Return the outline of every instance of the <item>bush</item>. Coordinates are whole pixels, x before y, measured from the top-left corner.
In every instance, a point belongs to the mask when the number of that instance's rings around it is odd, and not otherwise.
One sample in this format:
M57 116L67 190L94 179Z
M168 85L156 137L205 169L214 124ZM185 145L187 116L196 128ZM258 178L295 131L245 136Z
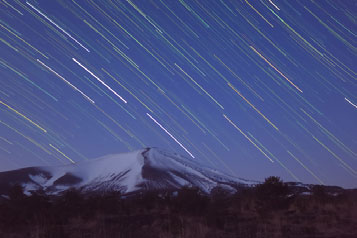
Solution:
M207 197L196 187L183 187L182 189L178 191L178 195L177 196L174 200L175 200L176 207L178 211L181 211L185 213L191 214L198 215L202 214L205 209L206 209L208 201Z
M324 187L325 186L319 185L314 185L311 190L312 190L312 194L315 199L319 202L324 203L328 201L329 197Z
M259 184L255 187L256 193L257 198L259 202L260 208L269 209L278 209L285 208L287 205L287 196L289 193L289 188L279 177L273 176L266 178L264 183L260 184Z

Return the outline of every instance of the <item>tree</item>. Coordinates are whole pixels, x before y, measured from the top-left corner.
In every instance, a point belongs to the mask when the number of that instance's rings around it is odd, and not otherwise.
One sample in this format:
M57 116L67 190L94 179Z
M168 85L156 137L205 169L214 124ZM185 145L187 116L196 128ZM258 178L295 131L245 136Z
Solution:
M229 190L219 186L213 188L210 193L211 203L211 207L212 207L218 210L222 211L228 208L229 206L231 201L232 195Z
M207 206L207 197L203 194L202 193L199 188L195 187L184 187L178 191L178 194L176 198L175 197L176 206L180 212L181 211L188 213L197 215L202 214L202 213L205 209Z
M326 191L324 186L320 185L314 185L311 190L312 190L312 194L315 199L320 202L325 203L328 199L328 193Z
M27 203L26 198L23 187L19 184L16 184L10 188L9 193L8 209L5 210L8 210L1 215L5 217L6 217L7 221L10 224L24 224L26 223L27 215L26 207Z
M23 185L17 184L16 184L10 188L9 193L9 197L11 201L21 201L25 199L26 197L25 193L24 195L24 190L22 186Z
M207 223L208 225L216 227L220 229L224 229L226 218L227 212L232 203L232 196L231 192L223 187L219 186L218 186L214 188L213 188L210 193L210 201L206 214Z
M72 188L67 190L56 200L55 208L56 206L56 210L55 212L59 215L55 218L58 218L60 220L66 219L66 217L75 216L80 215L83 209L84 203L84 199L83 194L80 193L80 191L74 188Z
M267 178L266 178L264 183L256 185L256 190L257 198L261 205L265 208L269 208L276 209L285 207L287 204L287 196L289 192L288 186L280 179L280 177L275 176L271 176Z

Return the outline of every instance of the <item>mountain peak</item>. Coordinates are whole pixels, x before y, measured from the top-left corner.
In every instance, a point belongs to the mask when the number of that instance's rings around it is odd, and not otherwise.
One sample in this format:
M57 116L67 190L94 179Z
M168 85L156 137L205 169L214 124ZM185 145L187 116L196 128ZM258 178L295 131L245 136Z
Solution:
M42 188L49 193L55 194L70 188L75 188L86 192L93 191L120 191L123 193L129 193L144 190L169 190L178 189L184 186L194 186L199 188L204 192L209 193L211 189L217 186L223 186L234 191L241 184L251 184L252 182L237 178L207 167L198 161L187 158L172 152L154 147L126 153L108 155L95 159L79 163L62 166L40 167L34 167L5 172L0 173L0 195L5 190L15 183L23 185L26 192Z

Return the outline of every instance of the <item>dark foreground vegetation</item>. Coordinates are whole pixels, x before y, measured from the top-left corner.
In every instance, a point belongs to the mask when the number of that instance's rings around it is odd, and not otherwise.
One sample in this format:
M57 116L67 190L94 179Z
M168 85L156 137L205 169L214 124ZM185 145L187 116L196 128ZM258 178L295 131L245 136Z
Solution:
M310 188L311 194L302 194L303 189L293 185L288 186L275 177L269 177L263 184L250 188L243 188L233 195L222 188L214 188L210 195L202 194L197 188L184 188L176 192L148 192L124 197L115 192L103 194L83 194L75 190L70 190L59 196L50 197L40 190L29 196L24 195L21 186L14 186L9 194L9 198L0 200L0 237L14 238L20 237L47 238L98 238L152 238L156 237L169 238L232 238L260 238L264 237L305 238L309 237L340 238L357 238L357 200L356 191L339 189L337 193L331 195L331 189L321 186L314 186Z

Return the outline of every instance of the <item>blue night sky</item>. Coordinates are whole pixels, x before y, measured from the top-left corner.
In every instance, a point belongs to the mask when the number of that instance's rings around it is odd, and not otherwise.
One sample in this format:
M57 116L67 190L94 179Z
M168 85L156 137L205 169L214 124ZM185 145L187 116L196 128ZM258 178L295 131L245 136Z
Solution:
M171 150L207 165L247 179L262 180L267 176L276 175L287 181L357 187L357 40L357 2L352 0L167 0L71 0L46 1L2 0L0 4L0 171L32 166L40 166L76 163L109 154L136 150L146 147L159 147Z

